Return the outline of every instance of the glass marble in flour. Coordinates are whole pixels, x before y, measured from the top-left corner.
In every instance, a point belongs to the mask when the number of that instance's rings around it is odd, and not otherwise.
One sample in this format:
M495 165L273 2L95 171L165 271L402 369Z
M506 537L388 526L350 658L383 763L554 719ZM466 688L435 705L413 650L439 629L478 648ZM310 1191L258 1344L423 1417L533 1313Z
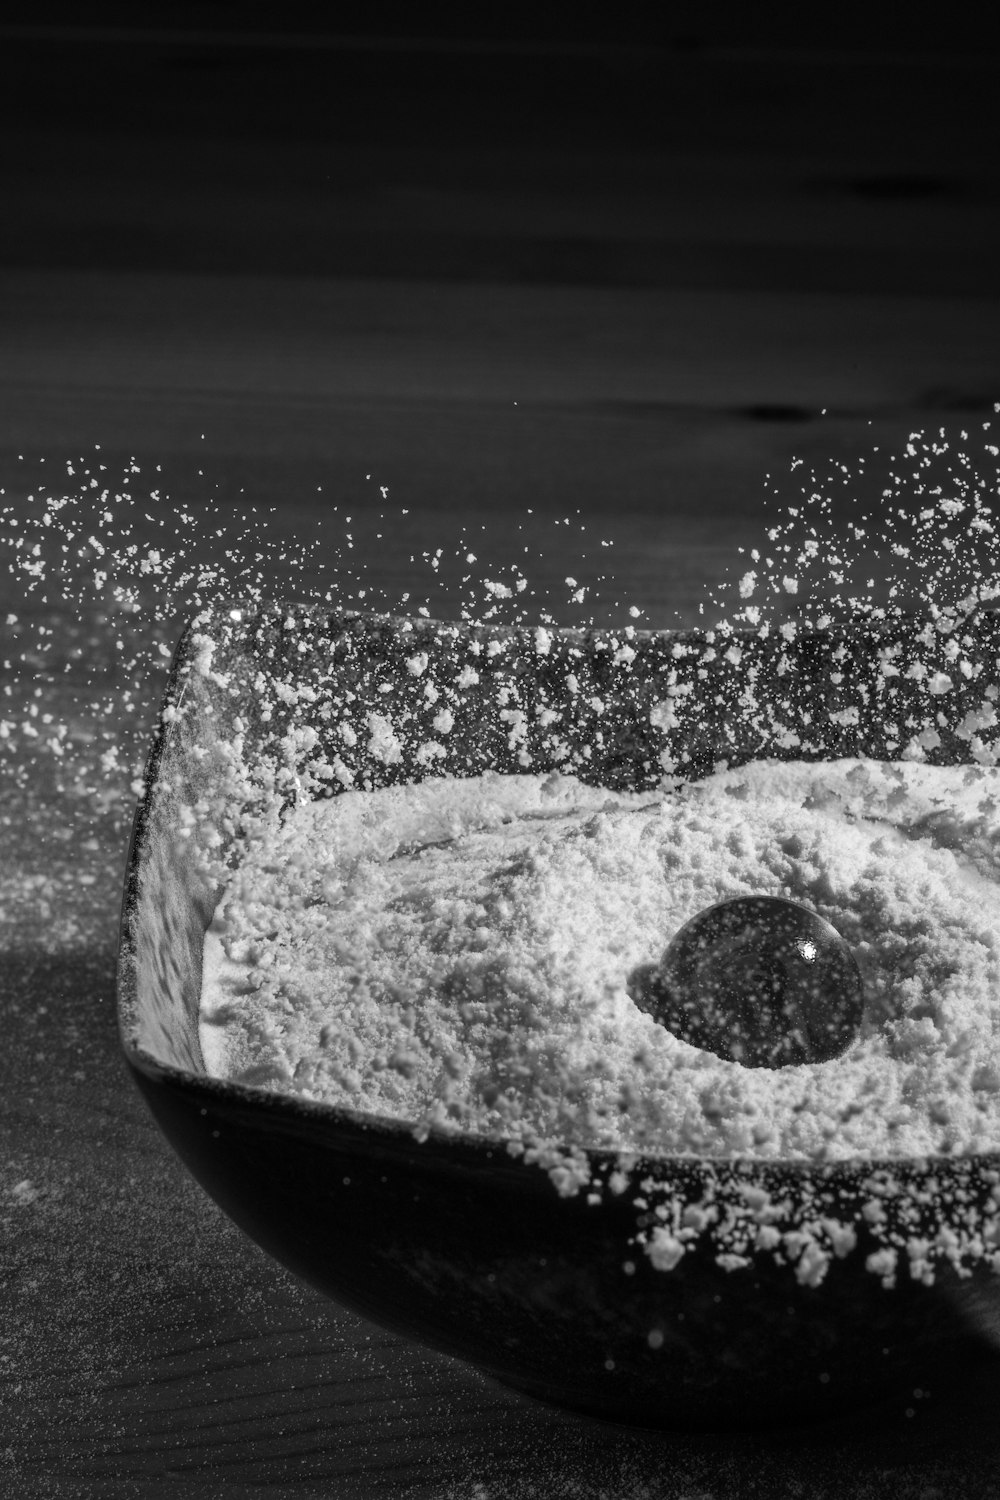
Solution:
M371 792L351 792L294 808L271 838L246 852L205 938L200 1034L206 1067L214 1075L405 1121L521 1140L666 1153L821 1159L981 1152L1000 1148L1000 775L995 768L847 761L759 762L659 793L615 794L558 774L441 779ZM631 1001L628 976L658 959L680 925L714 902L752 893L783 896L812 908L836 927L855 953L865 983L866 1009L861 1034L839 1059L772 1070L725 1061L674 1036Z

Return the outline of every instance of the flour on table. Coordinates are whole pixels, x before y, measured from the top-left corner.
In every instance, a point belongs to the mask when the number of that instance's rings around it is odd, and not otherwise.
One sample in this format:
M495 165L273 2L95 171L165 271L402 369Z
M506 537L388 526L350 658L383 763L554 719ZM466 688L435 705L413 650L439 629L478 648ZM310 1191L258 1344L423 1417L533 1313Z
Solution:
M758 762L665 792L616 794L558 774L439 779L371 792L353 791L293 808L271 839L245 852L205 940L200 1035L206 1068L217 1076L412 1123L506 1138L669 1154L823 1160L1000 1150L1000 774L994 768L844 761ZM772 1070L725 1061L676 1037L632 1003L628 974L657 960L681 924L714 902L755 893L802 902L833 924L854 952L865 983L866 1009L861 1034L838 1059Z

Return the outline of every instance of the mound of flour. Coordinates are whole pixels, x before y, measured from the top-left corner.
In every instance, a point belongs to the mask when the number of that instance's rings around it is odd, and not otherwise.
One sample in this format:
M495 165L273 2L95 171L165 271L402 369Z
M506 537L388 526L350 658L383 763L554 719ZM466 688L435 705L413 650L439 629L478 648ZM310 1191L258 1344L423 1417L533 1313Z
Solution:
M206 1067L217 1076L404 1120L504 1137L663 1153L819 1159L967 1153L1000 1149L1000 774L995 769L847 760L831 763L759 762L663 793L618 795L557 774L441 779L368 793L355 791L295 808L271 837L246 851L205 939L200 1035ZM714 902L752 893L783 896L809 906L835 926L855 953L865 983L866 1009L861 1035L837 1060L771 1070L725 1061L672 1035L631 1001L628 974L657 960L681 924Z

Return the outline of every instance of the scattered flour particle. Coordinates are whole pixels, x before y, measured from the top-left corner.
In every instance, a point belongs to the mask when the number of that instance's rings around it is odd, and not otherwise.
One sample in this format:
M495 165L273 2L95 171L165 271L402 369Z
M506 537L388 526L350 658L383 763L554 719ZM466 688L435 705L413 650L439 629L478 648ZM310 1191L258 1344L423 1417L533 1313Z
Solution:
M36 1186L28 1179L23 1179L8 1190L9 1197L20 1206L29 1205L37 1200L41 1195L41 1189Z
M373 758L387 765L402 761L402 747L389 719L382 715L371 712L368 716L369 739L368 749Z
M675 1268L686 1252L686 1247L673 1233L662 1227L656 1227L652 1231L645 1248L649 1259L657 1270L668 1271Z
M881 1279L883 1286L889 1289L895 1286L898 1255L897 1250L889 1245L867 1255L865 1263L866 1269L873 1274L878 1275Z

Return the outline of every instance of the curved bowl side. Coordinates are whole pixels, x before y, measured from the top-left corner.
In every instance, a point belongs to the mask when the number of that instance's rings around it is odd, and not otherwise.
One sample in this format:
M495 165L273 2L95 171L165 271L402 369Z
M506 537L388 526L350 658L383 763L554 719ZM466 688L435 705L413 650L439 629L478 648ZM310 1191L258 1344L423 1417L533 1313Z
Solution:
M656 1270L642 1253L628 1251L637 1216L629 1195L590 1206L583 1195L562 1199L541 1169L488 1148L435 1137L420 1143L403 1132L329 1120L268 1097L249 1105L218 1089L132 1061L132 1074L164 1133L200 1183L243 1230L294 1273L366 1318L473 1364L506 1384L557 1405L619 1422L669 1429L730 1428L829 1418L940 1378L943 1367L961 1365L983 1342L954 1315L955 1278L943 1275L932 1289L913 1283L888 1290L864 1268L865 1244L832 1266L821 1287L801 1286L789 1269L764 1260L734 1272L721 1270L707 1246L686 1256L672 1271Z

